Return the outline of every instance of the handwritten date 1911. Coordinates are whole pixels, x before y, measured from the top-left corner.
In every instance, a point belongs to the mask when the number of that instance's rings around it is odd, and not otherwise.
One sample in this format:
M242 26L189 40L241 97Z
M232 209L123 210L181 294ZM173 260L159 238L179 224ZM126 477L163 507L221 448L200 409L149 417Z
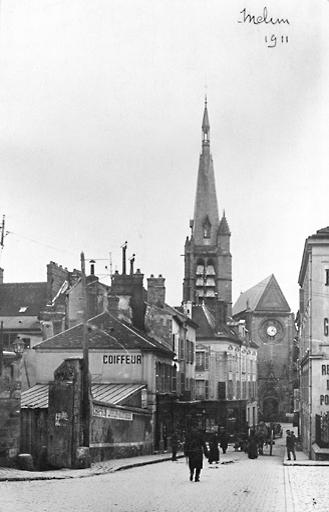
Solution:
M272 36L265 36L265 42L268 48L275 48L277 45L282 44L287 44L288 42L288 36L286 35L277 36L274 34L270 35Z

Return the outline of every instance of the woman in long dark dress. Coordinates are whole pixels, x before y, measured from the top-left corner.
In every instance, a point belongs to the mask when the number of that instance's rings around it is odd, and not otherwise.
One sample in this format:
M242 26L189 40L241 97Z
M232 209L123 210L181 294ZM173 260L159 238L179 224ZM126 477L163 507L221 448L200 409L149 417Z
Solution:
M219 455L218 442L218 438L216 434L213 434L209 442L209 451L208 458L209 464L212 464L212 462L218 463L219 461Z
M252 433L251 431L248 443L248 456L250 459L254 459L258 457L258 443L256 438L253 431Z
M193 481L194 473L195 471L195 482L199 482L201 470L203 466L203 455L207 453L207 449L203 437L201 433L195 430L193 430L188 438L186 442L185 454L188 458L189 467L190 471L190 481Z

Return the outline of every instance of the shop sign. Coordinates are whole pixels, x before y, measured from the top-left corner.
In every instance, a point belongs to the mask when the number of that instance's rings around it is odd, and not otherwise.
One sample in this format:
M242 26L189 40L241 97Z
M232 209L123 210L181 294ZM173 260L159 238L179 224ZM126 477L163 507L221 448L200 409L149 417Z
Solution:
M128 365L132 364L133 365L137 364L137 365L142 363L142 355L138 354L137 355L117 354L104 354L103 357L103 364L115 365L116 364L120 365L124 364Z
M113 419L127 421L132 421L133 419L133 413L129 412L130 411L125 411L118 409L106 408L98 406L94 406L93 409L93 416L96 417L104 418L109 419Z
M321 367L321 375L323 378L323 382L325 379L326 385L326 391L328 391L321 394L320 395L320 406L327 405L329 405L329 364L322 364Z

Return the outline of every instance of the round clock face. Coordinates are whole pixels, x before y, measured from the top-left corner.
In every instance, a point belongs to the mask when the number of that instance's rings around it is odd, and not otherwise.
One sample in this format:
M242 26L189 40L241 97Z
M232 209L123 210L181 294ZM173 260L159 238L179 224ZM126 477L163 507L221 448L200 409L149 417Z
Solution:
M268 326L267 330L267 334L272 337L274 337L277 333L277 327L276 329L275 325L272 325Z
M261 338L264 343L278 343L283 339L284 335L284 328L281 322L276 319L272 318L266 320L262 322L259 328L259 334Z

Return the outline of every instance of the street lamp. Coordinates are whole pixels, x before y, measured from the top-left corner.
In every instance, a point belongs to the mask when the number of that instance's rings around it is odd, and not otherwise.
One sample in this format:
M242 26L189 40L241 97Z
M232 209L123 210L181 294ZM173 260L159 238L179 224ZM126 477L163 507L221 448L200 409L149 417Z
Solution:
M18 336L12 344L12 347L14 351L16 354L21 356L23 353L25 349L25 344Z

